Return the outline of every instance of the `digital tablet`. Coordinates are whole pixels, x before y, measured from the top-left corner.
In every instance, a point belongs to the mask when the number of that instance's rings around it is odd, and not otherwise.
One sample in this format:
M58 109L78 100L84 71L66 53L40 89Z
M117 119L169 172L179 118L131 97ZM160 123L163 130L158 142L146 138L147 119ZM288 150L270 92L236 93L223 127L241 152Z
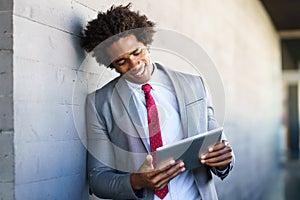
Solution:
M221 136L223 129L223 127L216 129L203 133L201 133L191 137L163 146L156 149L156 166L158 167L168 161L172 159L177 160L182 160L185 164L185 169L192 169L202 165L199 158L200 155L207 153L208 148L216 144L221 140Z

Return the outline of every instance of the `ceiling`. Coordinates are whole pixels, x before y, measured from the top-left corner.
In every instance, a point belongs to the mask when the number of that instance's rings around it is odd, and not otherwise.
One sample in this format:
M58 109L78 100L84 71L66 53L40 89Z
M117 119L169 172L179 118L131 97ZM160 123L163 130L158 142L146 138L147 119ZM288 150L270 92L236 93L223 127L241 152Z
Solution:
M298 0L261 0L261 1L265 7L271 18L277 30L291 30L300 29L300 1Z
M300 0L260 0L269 14L272 20L275 27L279 33L281 37L282 42L287 49L283 49L289 52L288 53L292 58L296 65L292 68L299 68L300 58ZM284 62L283 65L284 67Z

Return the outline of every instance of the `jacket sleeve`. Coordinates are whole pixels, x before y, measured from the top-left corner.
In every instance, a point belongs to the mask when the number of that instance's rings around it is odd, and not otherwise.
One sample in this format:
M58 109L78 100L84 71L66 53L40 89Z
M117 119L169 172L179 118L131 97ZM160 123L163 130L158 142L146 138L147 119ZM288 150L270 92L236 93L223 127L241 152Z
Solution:
M207 117L208 125L207 130L212 130L217 128L220 127L220 126L214 116L214 110L211 96L209 91L205 83L202 78L200 78L205 89L206 96L207 112ZM232 162L229 164L225 170L218 170L218 169L214 167L210 167L212 172L223 180L229 173L232 169L234 165L235 161L235 157L234 152L232 152L233 156L232 158ZM227 138L224 132L223 132L221 136L221 141L223 140L227 140Z
M129 199L136 199L138 198L133 190L131 186L130 179L130 173L125 173L118 171L114 168L114 156L113 146L109 138L108 132L105 125L105 121L100 117L97 111L95 104L95 93L92 93L87 97L86 102L86 118L87 140L88 153L87 170L89 182L90 190L93 193L98 197L102 198Z

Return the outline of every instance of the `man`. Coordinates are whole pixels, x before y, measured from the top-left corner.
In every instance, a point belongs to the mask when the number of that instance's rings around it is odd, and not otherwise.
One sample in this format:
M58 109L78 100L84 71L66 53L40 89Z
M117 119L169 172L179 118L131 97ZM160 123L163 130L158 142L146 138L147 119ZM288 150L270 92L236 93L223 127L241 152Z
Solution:
M82 46L88 52L92 52L98 62L116 70L121 75L88 96L86 109L87 119L88 147L89 152L88 161L88 173L91 192L100 198L127 199L193 199L213 200L218 199L212 177L211 171L222 179L226 177L232 168L234 160L232 150L224 136L222 141L209 149L199 160L203 165L193 170L186 170L182 161L176 161L172 160L159 167L155 167L155 149L159 146L183 139L219 127L213 116L213 110L209 95L202 78L173 71L151 61L147 46L151 44L154 31L154 23L148 20L146 16L130 10L130 3L126 6L111 7L107 12L99 13L97 19L90 21L84 31Z

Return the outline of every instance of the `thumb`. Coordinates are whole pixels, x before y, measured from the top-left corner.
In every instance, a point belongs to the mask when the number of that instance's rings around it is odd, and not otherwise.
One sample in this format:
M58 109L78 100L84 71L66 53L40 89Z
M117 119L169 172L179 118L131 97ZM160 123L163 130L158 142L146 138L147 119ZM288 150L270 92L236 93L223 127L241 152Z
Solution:
M152 155L147 155L146 157L145 164L150 167L152 166L153 159Z
M152 166L152 161L153 159L151 155L147 155L146 158L146 159L143 164L142 164L138 170L138 172L148 172L154 169L153 164Z

